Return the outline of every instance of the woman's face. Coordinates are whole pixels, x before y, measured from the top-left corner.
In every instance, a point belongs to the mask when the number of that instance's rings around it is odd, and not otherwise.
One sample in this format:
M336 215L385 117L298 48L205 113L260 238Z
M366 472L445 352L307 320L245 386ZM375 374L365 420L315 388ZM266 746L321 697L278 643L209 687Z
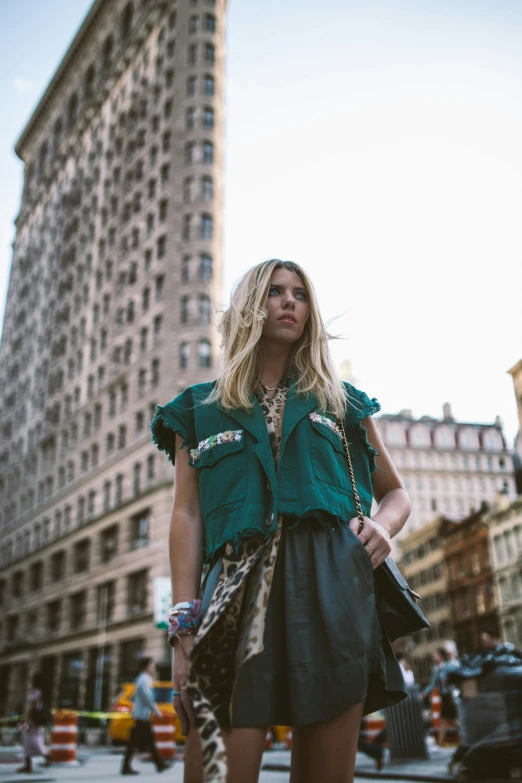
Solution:
M284 268L276 268L271 277L266 305L268 314L263 327L262 338L264 342L269 341L291 344L296 343L302 335L309 316L309 309L308 296L302 280L291 270Z

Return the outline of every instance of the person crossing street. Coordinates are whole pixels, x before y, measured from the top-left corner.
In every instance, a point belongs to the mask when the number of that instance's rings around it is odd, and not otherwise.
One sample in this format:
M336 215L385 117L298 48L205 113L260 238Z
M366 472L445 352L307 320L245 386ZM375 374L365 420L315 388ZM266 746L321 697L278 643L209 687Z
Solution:
M136 749L149 749L158 772L162 772L169 767L160 757L154 741L154 736L150 721L152 711L160 718L162 714L154 700L152 684L155 667L153 658L147 657L141 661L138 675L135 681L136 685L132 715L135 721L135 725L131 732L121 771L121 775L135 775L139 772L131 767L131 760Z

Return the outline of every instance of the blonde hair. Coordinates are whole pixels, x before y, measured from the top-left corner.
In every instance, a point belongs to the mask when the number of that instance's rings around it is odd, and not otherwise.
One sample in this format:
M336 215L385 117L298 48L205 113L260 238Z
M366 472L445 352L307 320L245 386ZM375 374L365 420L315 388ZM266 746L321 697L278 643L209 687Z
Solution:
M328 345L329 335L321 318L312 282L301 267L293 262L272 259L253 266L236 284L232 293L230 305L223 315L219 327L222 336L223 360L223 370L205 403L218 402L225 409L243 408L248 410L253 407L250 396L258 381L259 369L259 350L263 327L268 313L266 305L272 274L277 268L285 268L295 273L301 280L305 288L309 305L309 316L302 335L295 345L288 370L296 375L296 389L300 394L313 393L323 410L332 412L337 417L343 418L346 407L346 393L333 364Z

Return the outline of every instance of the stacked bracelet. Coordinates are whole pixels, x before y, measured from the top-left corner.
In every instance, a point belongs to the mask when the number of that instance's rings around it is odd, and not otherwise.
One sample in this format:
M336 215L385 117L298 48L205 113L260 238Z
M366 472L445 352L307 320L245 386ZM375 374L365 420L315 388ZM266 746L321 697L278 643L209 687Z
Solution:
M202 620L201 613L201 600L196 600L189 602L181 602L172 607L169 613L168 642L172 645L177 637L196 634Z

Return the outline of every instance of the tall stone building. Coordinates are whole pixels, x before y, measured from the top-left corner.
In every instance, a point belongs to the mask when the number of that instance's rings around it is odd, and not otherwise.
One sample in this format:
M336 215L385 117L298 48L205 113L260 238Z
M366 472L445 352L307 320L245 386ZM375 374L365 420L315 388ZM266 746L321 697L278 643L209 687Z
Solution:
M461 520L480 507L483 501L493 503L498 492L503 492L510 500L517 497L515 484L512 452L507 446L499 419L491 424L459 422L453 418L449 404L444 404L442 419L424 416L416 420L408 409L396 414L385 414L378 417L377 423L384 442L404 482L412 502L412 513L405 527L397 537L396 542L441 514L455 520Z
M422 596L420 606L430 623L430 628L422 630L407 640L401 640L403 649L407 650L417 682L425 684L429 681L433 666L432 653L447 640L453 637L450 606L448 598L448 578L440 530L444 517L438 517L411 532L401 541L402 559L402 571L410 586Z
M96 0L15 147L24 165L24 190L19 212L0 357L1 438L0 455L0 710L21 707L29 675L38 667L44 672L53 705L107 706L119 683L134 676L138 657L146 653L168 663L164 633L155 629L152 610L155 579L168 575L167 533L172 501L173 469L151 444L148 424L157 403L164 403L189 384L210 379L216 372L218 349L211 302L221 296L221 276L225 0Z

